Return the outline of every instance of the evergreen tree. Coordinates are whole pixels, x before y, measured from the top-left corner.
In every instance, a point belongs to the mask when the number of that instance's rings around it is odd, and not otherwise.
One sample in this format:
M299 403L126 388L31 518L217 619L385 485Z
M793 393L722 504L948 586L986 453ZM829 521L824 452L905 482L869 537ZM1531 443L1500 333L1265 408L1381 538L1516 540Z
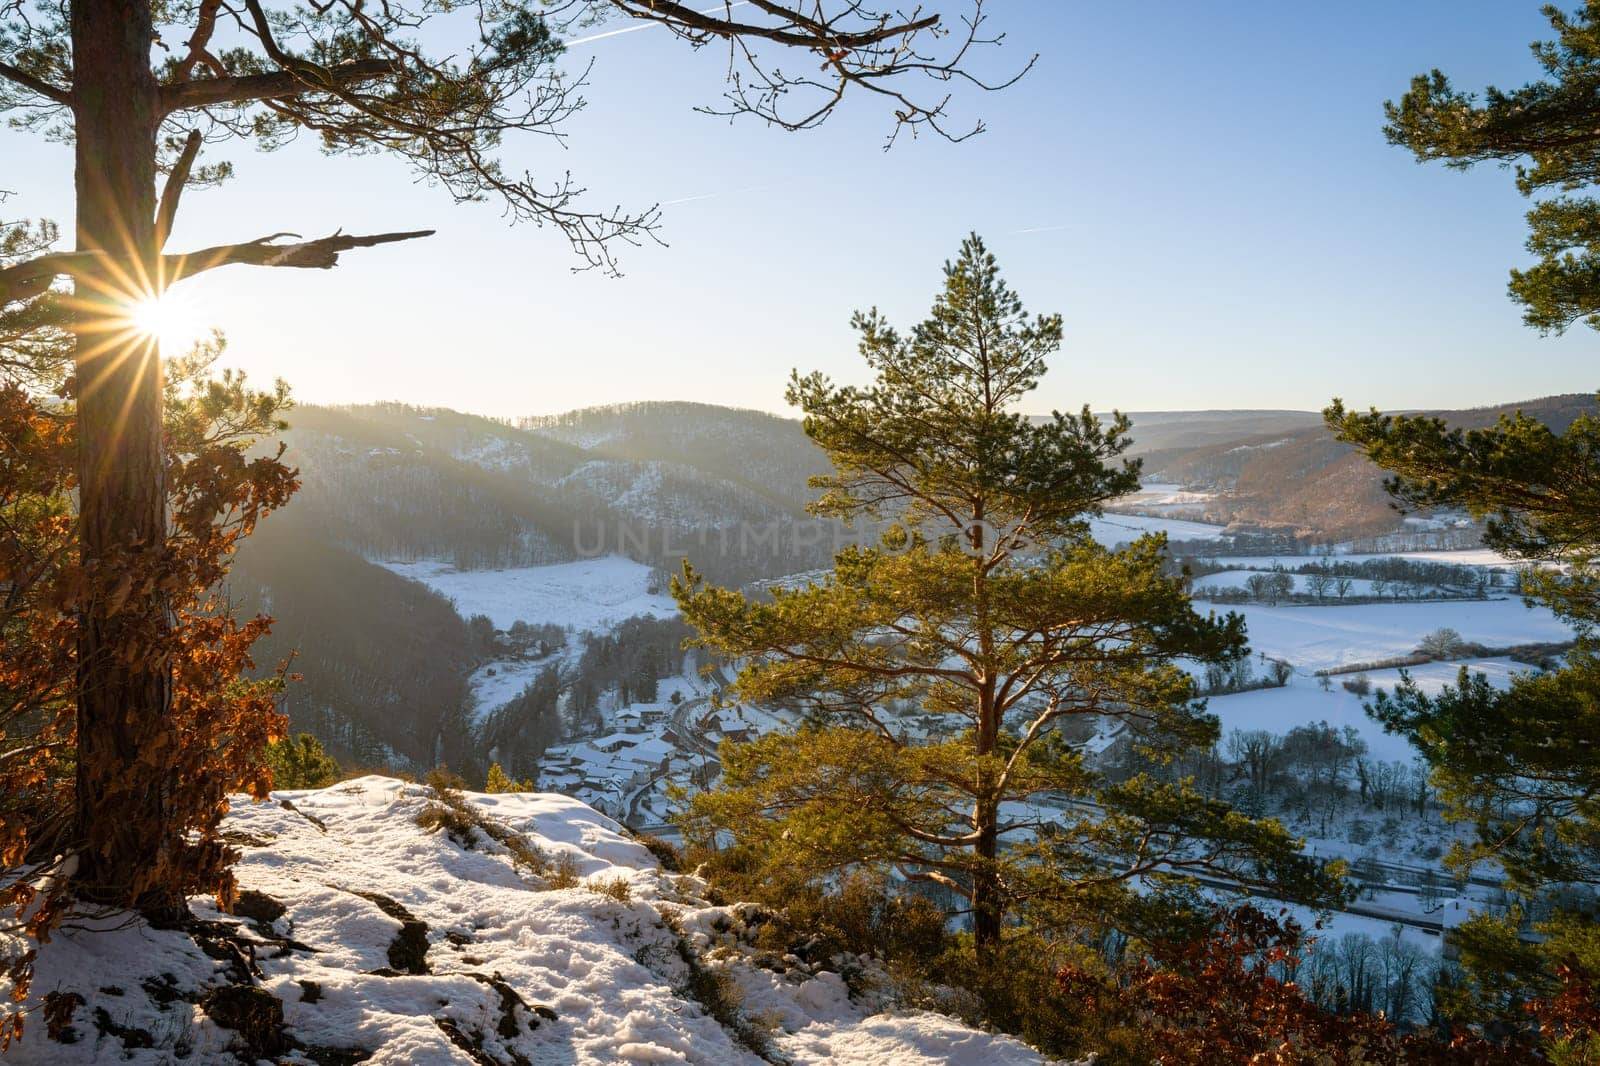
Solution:
M492 763L487 774L485 792L492 794L499 794L519 792L530 792L536 790L532 780L518 781L509 776L498 763Z
M849 89L882 97L892 105L895 126L947 131L943 82L964 71L970 46L985 42L978 7L951 33L936 14L903 15L854 0L761 4L750 18L657 0L467 0L463 3L409 0L274 4L267 0L7 0L0 10L0 105L17 127L70 143L75 154L76 250L32 255L0 269L0 306L40 301L49 328L70 330L77 391L77 545L87 569L110 578L83 598L76 714L79 743L97 756L80 761L77 836L103 844L78 852L83 875L102 884L134 883L176 846L163 766L153 753L181 744L172 712L177 683L162 657L148 653L171 626L172 597L158 586L119 593L117 568L130 552L166 541L169 523L162 431L162 371L157 339L136 325L134 310L187 278L226 265L329 269L344 251L423 236L427 233L345 234L287 244L276 234L172 255L165 247L187 185L218 183L232 172L226 161L197 164L202 147L242 136L270 150L311 129L327 153L391 152L458 201L499 200L513 218L558 228L585 264L614 272L613 247L653 234L657 212L587 211L569 176L545 182L507 172L495 154L509 133L558 133L583 102L562 57L562 32L584 30L607 16L651 21L693 45L723 41L749 66L749 77L731 79L727 108L793 129L819 124ZM784 52L805 55L798 77L773 59ZM70 309L54 299L57 278L74 282ZM935 86L925 103L907 83L920 77Z
M1518 913L1501 920L1480 917L1453 932L1481 1005L1519 1022L1519 1001L1556 990L1565 971L1591 983L1600 970L1600 934L1596 933L1593 889L1600 888L1600 659L1595 640L1600 618L1600 416L1580 416L1561 434L1519 412L1483 429L1461 430L1435 418L1350 412L1337 401L1324 412L1329 426L1394 475L1387 484L1404 506L1461 506L1487 521L1484 543L1516 559L1553 564L1525 570L1522 591L1529 600L1547 605L1574 625L1580 640L1560 670L1519 676L1502 692L1463 668L1457 684L1430 698L1410 681L1375 699L1368 711L1390 731L1406 736L1426 759L1449 816L1475 829L1473 844L1455 850L1455 862L1496 861L1520 894L1564 901L1540 931L1540 945L1525 943L1517 936Z
M1543 198L1528 212L1529 234L1525 247L1539 262L1526 270L1511 270L1510 294L1525 307L1525 322L1544 331L1561 331L1579 321L1600 329L1600 201L1589 195L1571 195L1600 181L1600 0L1588 0L1571 15L1551 4L1543 9L1555 32L1555 40L1535 42L1531 49L1545 76L1510 92L1488 86L1482 96L1457 90L1440 70L1415 77L1399 103L1386 103L1388 140L1411 150L1420 162L1439 160L1462 170L1484 162L1513 164L1517 188L1526 196L1553 191L1561 194Z
M327 754L316 737L308 733L300 733L295 736L275 742L266 749L266 762L273 775L274 787L280 789L319 789L334 784L340 776L337 762Z
M1028 317L979 238L964 241L927 319L902 336L875 309L853 319L875 383L866 389L835 385L819 374L794 375L787 395L836 472L816 478L818 514L895 523L877 545L842 550L828 576L800 587L774 589L769 602L707 585L688 564L672 591L699 644L744 661L734 691L743 701L799 701L810 710L802 729L724 748L725 785L695 798L685 820L690 837L707 845L731 829L739 863L778 883L796 876L821 884L847 870L893 871L966 897L980 957L992 957L1010 916L1063 925L1139 910L1131 881L1179 896L1184 874L1201 870L1284 894L1328 895L1335 887L1276 823L1252 821L1180 781L1108 780L1057 729L1071 718L1127 727L1131 742L1159 759L1215 743L1218 724L1194 702L1194 684L1173 658L1234 660L1246 652L1241 619L1197 616L1178 576L1164 575L1164 537L1149 536L1118 552L1092 541L1086 520L1105 502L1138 486L1138 465L1118 458L1128 445L1124 416L1103 423L1088 410L1035 422L1017 411L1061 341L1060 316ZM940 722L926 737L894 711L914 707ZM1071 800L1063 809L1032 805L1046 797Z

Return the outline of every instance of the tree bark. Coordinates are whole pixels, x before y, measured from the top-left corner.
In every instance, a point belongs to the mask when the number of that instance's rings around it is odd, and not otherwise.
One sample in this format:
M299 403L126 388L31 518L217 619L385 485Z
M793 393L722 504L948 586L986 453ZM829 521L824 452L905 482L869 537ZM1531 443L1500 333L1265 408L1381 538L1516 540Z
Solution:
M976 805L974 819L979 838L972 848L979 861L974 872L971 896L975 947L980 959L989 959L1000 943L1005 904L995 865L998 853L998 807L984 799Z
M153 30L150 0L74 0L70 18L74 71L76 233L79 251L104 251L128 266L104 282L78 283L76 367L80 489L80 547L91 590L82 608L78 653L77 762L77 818L80 882L89 894L108 902L163 907L162 901L138 897L182 837L174 821L169 784L140 757L153 757L172 742L170 663L153 650L170 627L167 602L159 593L135 594L119 605L98 576L128 566L130 553L159 550L167 536L162 439L162 381L157 341L129 327L129 304L156 294L155 191L160 92L151 67Z
M988 572L983 558L989 547L984 538L985 510L981 501L974 507L971 544L974 557L974 593L980 658L983 674L979 689L975 753L979 758L978 787L983 791L974 804L972 826L979 837L973 847L976 859L971 892L975 949L980 960L988 961L1000 943L1005 904L997 872L999 799L988 759L997 751L1001 723L996 689L998 672L994 633L987 592Z

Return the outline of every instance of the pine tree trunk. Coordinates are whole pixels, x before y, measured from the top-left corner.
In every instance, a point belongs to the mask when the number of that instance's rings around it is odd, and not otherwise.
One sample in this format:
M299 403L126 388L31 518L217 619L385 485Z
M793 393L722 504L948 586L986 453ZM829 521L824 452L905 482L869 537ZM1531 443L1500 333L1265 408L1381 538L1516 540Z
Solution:
M978 796L973 808L972 827L978 838L972 849L976 857L971 893L975 947L980 958L988 958L999 944L1005 905L996 870L999 811L997 795L987 794ZM997 748L1000 722L992 678L981 688L976 753L981 759L994 753ZM979 789L988 790L990 783L986 769L978 774Z
M995 862L998 852L998 809L990 804L980 803L975 815L979 839L974 846L974 852L980 861L974 874L971 898L975 947L980 958L988 958L1000 942L1004 908L1001 887L995 874Z
M162 382L156 341L128 329L128 303L152 292L159 91L150 65L153 34L150 0L74 0L70 18L74 68L77 248L103 251L118 261L113 287L79 282L76 359L80 489L80 543L83 561L91 576L114 567L124 552L163 545L167 533L161 444ZM80 879L90 894L110 902L132 902L180 839L165 778L140 757L156 757L172 737L170 664L149 649L171 625L164 596L134 593L119 608L101 583L82 609L78 672L77 830L81 844Z
M973 849L977 860L971 891L975 948L980 960L989 960L1000 941L1005 902L997 876L999 797L991 792L988 768L983 768L977 773L980 792L973 809L973 830L979 835ZM981 502L974 508L971 543L974 555L973 585L976 629L983 675L979 689L975 753L982 764L997 751L1001 720L996 691L997 655L987 593L988 571L981 558L988 547L984 538L985 508Z

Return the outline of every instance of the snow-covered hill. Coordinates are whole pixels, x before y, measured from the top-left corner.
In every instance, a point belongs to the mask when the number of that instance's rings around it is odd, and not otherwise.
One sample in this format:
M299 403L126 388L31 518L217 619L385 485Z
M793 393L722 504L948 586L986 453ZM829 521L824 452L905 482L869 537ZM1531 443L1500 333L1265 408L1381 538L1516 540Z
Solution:
M711 906L698 878L666 873L619 825L571 798L549 794L488 795L445 793L387 778L366 777L316 792L284 792L263 805L239 801L225 827L244 855L237 869L243 893L233 916L196 897L190 930L157 930L119 914L70 922L41 950L27 1034L7 1055L16 1064L226 1062L430 1064L649 1063L1038 1064L1041 1057L1013 1040L976 1031L940 1014L887 1009L867 966L853 965L848 985L834 960L761 957L746 945L761 916L752 906Z

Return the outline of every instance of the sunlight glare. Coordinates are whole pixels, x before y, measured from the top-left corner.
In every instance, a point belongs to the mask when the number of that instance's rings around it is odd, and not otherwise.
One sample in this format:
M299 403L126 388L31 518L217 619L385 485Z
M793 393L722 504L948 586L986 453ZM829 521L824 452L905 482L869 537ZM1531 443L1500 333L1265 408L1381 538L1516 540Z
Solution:
M196 310L189 301L183 300L170 291L163 295L141 300L132 306L129 317L134 329L143 335L158 340L164 355L169 357L183 354L206 335L206 330Z

